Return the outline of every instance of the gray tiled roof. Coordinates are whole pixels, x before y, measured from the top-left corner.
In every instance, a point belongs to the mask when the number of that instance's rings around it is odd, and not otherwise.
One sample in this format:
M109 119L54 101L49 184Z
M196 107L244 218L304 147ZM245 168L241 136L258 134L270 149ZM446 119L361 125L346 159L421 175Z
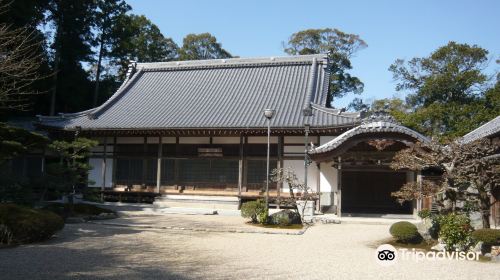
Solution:
M466 143L472 142L479 139L492 136L496 134L500 133L500 115L495 118L474 130L463 136L462 141Z
M137 63L134 71L129 78L111 98L99 107L75 114L62 114L56 117L40 117L39 121L42 126L71 130L80 127L84 130L145 129L263 128L266 124L262 111L266 108L276 109L276 114L272 121L273 128L301 128L304 123L303 109L312 106L313 116L307 118L312 127L335 127L352 125L359 121L357 115L346 113L339 114L336 110L324 108L328 87L327 59L325 55L300 56L265 58L246 58L156 63Z
M412 138L420 142L426 143L430 141L430 139L419 133L397 123L391 121L381 120L375 120L370 122L365 122L343 133L332 140L322 145L315 148L308 153L312 154L312 155L325 153L334 150L350 139L350 138L360 134L381 133L398 133L410 136Z

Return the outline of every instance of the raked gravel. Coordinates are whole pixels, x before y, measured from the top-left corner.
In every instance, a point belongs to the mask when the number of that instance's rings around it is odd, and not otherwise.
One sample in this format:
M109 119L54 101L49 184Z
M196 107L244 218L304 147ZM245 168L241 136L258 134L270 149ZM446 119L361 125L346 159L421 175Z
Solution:
M387 225L346 224L318 224L311 227L302 235L287 235L219 232L130 227L86 223L66 225L65 229L48 242L0 249L0 279L150 279L401 279L500 279L500 264L471 261L401 261L390 267L383 267L375 262L375 248L379 241L389 237ZM156 218L159 225L180 224L184 227L202 227L208 223L216 227L238 227L244 221L239 217L203 216L168 216ZM133 224L151 224L153 217L136 217L132 219L122 218L119 222Z

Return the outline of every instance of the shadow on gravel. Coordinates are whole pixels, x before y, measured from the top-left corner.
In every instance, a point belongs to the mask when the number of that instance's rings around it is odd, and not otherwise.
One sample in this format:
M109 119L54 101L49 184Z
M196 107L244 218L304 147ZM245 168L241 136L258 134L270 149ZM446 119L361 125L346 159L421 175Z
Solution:
M174 262L176 253L174 251L166 253L156 248L153 242L142 242L133 234L140 234L140 230L125 228L120 228L86 224L70 224L56 236L47 242L0 249L0 280L19 279L109 279L189 279L190 272L195 273L198 264L186 262L181 268Z

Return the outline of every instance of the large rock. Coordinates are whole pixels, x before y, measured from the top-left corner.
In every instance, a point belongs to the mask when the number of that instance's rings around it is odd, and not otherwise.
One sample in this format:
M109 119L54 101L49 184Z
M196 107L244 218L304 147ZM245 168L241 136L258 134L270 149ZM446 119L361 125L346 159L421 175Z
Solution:
M287 210L282 210L271 215L270 216L270 220L272 224L276 224L277 225L282 224L280 225L298 224L302 224L300 215L296 212L291 210L285 209Z
M425 219L423 219L421 223L417 224L417 229L422 238L427 241L433 239L432 237L431 230L433 225L431 219L427 218Z

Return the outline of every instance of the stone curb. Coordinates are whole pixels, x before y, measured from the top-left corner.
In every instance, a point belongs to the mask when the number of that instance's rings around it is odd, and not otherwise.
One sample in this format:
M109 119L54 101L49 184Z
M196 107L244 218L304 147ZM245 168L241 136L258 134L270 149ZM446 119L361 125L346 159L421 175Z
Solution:
M137 225L133 225L117 223L112 223L91 221L87 221L87 223L102 225L121 227L153 229L179 230L188 231L206 232L225 233L242 233L261 234L265 234L288 235L303 235L311 225L305 225L303 229L297 232L279 232L263 231L241 230L221 230L201 228L176 227L174 226L159 226Z

